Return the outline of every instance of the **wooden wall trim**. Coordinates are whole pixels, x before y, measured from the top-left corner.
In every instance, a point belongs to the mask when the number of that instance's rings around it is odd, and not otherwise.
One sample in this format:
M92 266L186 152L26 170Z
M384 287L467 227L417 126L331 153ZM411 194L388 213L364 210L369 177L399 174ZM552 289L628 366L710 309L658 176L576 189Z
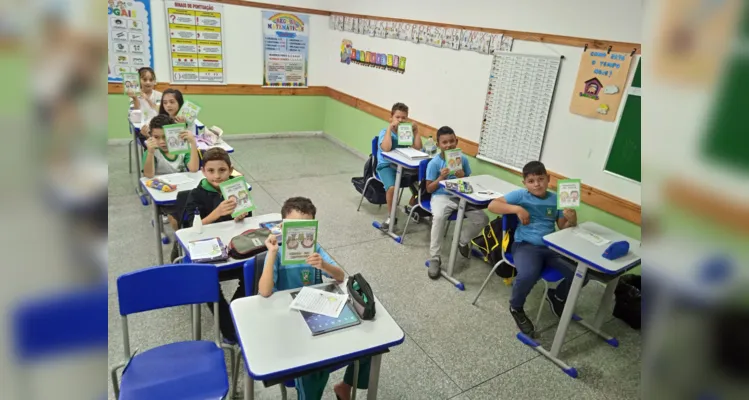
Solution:
M538 42L578 47L583 47L587 44L589 48L607 50L610 46L612 51L629 53L634 50L636 54L641 54L641 45L637 43L622 42L579 37L567 36L532 32L518 31L453 24L419 20L404 19L360 14L340 13L334 11L287 6L258 2L238 0L206 0L210 2L274 10L305 13L326 16L335 15L398 22L450 28L455 28L494 33L499 33L511 36L517 40Z
M314 86L307 88L264 88L260 85L231 84L227 85L171 85L167 83L158 83L155 89L162 91L169 87L179 89L184 94L266 95L326 96L376 117L386 121L390 116L390 110L326 86ZM641 206L596 188L582 184L582 202L641 226ZM467 154L475 157L478 153L478 143L458 136L459 142L459 147ZM421 135L434 137L438 128L418 121L413 121ZM123 94L122 84L116 83L108 83L108 94ZM548 171L551 177L551 187L556 189L556 182L567 177L553 171ZM519 176L520 172L497 165L497 167Z
M737 232L744 234L749 234L749 204L718 197L712 193L704 190L704 188L678 178L674 178L666 182L665 187L665 197L669 203L685 209L693 213L698 216L708 218L713 221L729 227Z
M582 198L583 202L641 226L641 206L591 186L582 184ZM371 115L384 120L388 120L390 115L389 110L328 87L330 97L350 106L358 109ZM464 153L475 157L478 153L478 143L458 136L460 147ZM421 122L413 121L417 125L420 134L434 137L437 129ZM553 171L548 171L551 177L550 187L553 189L557 187L557 180L568 178ZM494 164L497 167L519 176L520 172Z
M177 85L161 82L156 84L156 90L163 91L168 88L172 88L180 90L184 95L197 94L214 94L237 95L282 95L315 96L327 96L328 88L324 86L311 86L307 88L265 88L260 85L234 84L220 85ZM108 83L108 94L123 94L123 88L121 83Z

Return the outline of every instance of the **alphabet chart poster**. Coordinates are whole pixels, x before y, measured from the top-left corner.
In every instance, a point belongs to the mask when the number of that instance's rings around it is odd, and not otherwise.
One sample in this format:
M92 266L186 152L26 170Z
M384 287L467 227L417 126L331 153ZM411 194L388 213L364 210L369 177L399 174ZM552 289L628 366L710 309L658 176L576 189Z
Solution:
M153 67L151 23L150 0L108 0L108 82L123 82L122 73L136 73L140 67Z
M226 80L223 41L223 5L215 3L180 1L165 1L168 35L170 43L170 77L172 83L195 84L225 84Z

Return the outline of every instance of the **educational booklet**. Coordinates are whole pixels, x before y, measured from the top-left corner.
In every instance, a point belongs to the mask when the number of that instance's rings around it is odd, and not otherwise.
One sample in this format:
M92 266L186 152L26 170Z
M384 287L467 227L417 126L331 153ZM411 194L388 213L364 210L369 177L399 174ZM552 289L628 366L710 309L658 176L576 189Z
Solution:
M413 127L412 123L400 123L397 128L398 132L398 146L409 146L413 145L414 139L413 131Z
M163 127L166 142L169 153L174 154L186 154L190 153L190 143L180 138L180 133L186 130L184 124L171 124Z
M423 151L429 155L431 156L435 154L438 150L438 149L434 140L432 137L422 137Z
M282 265L305 264L308 257L315 252L317 238L318 220L284 220L282 226L283 250Z
M333 331L360 324L361 320L352 308L351 304L347 301L337 318L329 317L324 315L312 313L304 311L299 311L313 336L322 334ZM336 284L329 284L321 288L327 292L341 294L341 291ZM293 300L301 290L290 293Z
M446 163L450 174L454 174L457 170L462 170L462 151L459 149L454 149L450 150L446 150L444 153Z
M201 109L202 108L190 100L186 100L178 112L176 116L184 118L187 125L192 125L197 118L198 114Z
M557 209L576 209L580 207L581 187L581 180L577 179L557 180Z
M220 238L215 237L206 239L191 241L188 245L188 252L193 263L211 262L224 261L228 259L228 253Z
M140 78L139 74L135 73L122 73L123 81L123 86L124 94L128 95L128 91L133 91L134 95L138 95L141 93Z
M254 210L255 206L249 191L244 177L240 176L224 182L219 185L223 198L227 200L233 198L236 200L237 204L235 209L231 216L234 218L246 212L250 212Z

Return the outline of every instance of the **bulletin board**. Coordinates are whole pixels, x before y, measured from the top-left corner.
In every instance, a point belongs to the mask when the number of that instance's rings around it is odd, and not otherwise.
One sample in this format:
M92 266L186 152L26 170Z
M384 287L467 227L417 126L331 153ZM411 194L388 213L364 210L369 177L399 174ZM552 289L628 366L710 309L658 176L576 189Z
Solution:
M578 71L577 79L573 91L570 106L570 113L611 122L616 120L627 80L632 59L632 55L623 53L611 52L600 50L585 50L582 56Z
M641 183L641 68L641 64L638 64L632 84L628 90L623 112L617 128L616 134L605 166L605 171Z
M154 67L153 46L153 38L151 26L151 13L150 0L135 0L126 2L122 1L108 0L108 82L122 82L122 73L128 72L134 73L143 67Z

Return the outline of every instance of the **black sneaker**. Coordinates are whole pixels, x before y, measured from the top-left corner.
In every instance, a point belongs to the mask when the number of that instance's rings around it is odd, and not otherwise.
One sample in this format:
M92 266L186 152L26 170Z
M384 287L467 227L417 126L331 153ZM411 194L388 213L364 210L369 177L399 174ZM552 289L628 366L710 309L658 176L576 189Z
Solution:
M390 221L388 220L383 221L385 222L380 223L380 229L383 231L387 232L389 229ZM397 217L395 220L395 225L397 225L398 219L397 221Z
M517 310L510 307L510 312L516 323L521 332L527 335L533 335L535 330L532 322L527 316L522 308Z
M565 302L557 298L555 294L555 289L549 289L546 296L546 300L552 313L558 318L560 318L563 312L565 306Z
M469 258L470 254L470 246L467 244L461 244L459 243L458 249L461 255L465 258Z

